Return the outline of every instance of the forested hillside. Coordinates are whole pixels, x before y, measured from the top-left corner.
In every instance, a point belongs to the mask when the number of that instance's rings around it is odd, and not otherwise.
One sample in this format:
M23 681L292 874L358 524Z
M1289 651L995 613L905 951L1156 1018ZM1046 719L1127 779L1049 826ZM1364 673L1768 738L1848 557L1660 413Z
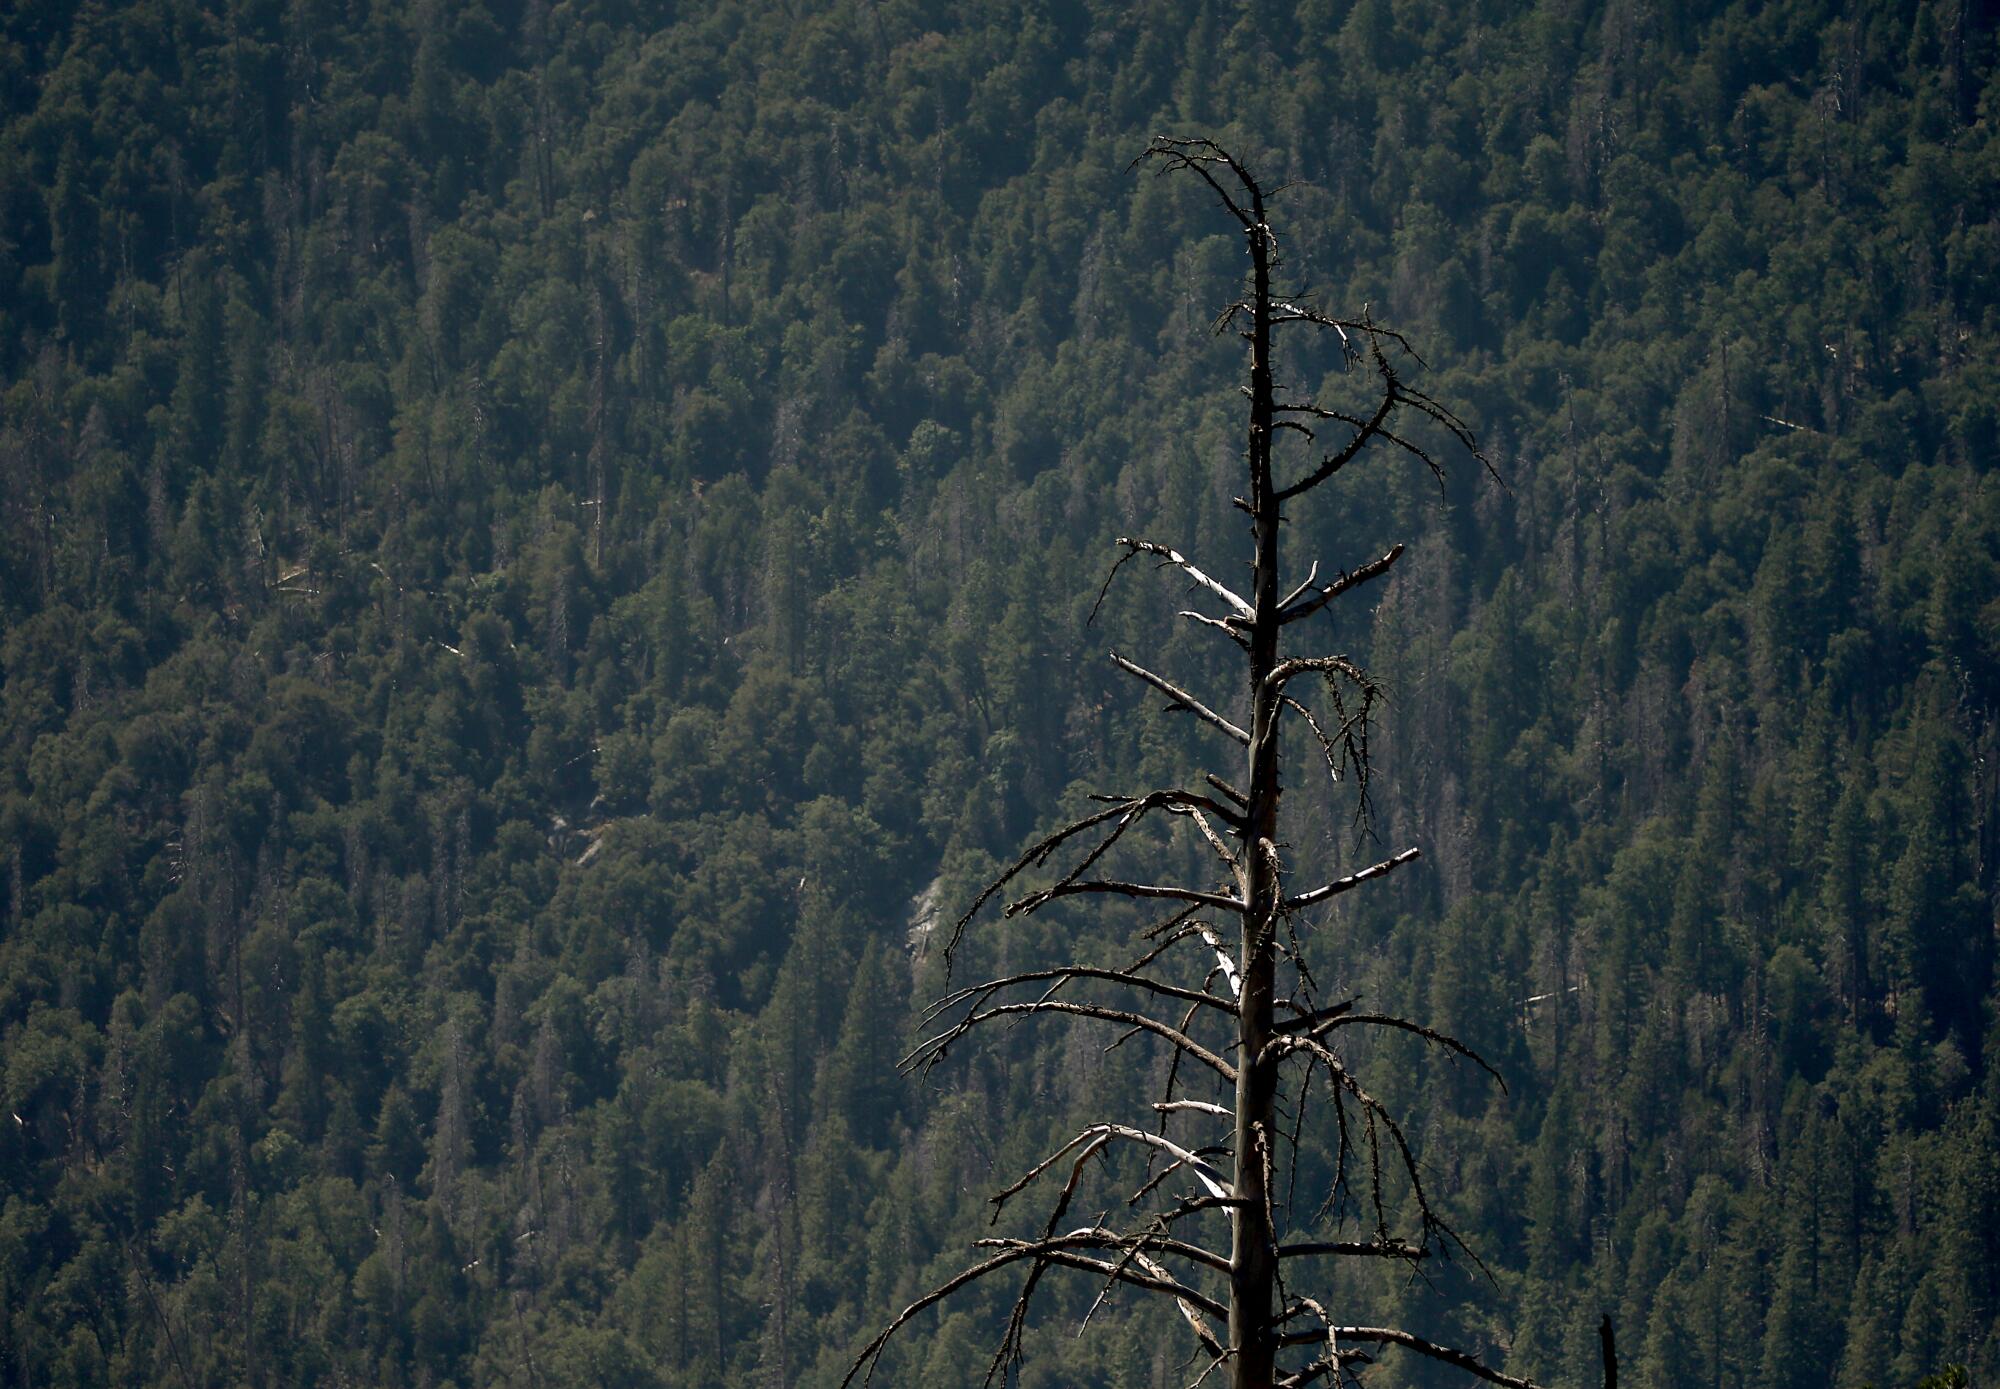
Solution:
M1500 1065L1511 1095L1397 1045L1367 1058L1490 1280L1466 1263L1339 1287L1552 1386L1595 1385L1599 1312L1617 1323L1628 1386L1908 1388L1952 1362L2000 1375L2000 1036L1994 963L2000 755L2000 93L1993 8L1973 0L1093 3L434 0L22 0L0 13L0 1377L18 1386L830 1386L895 1309L963 1262L995 1186L1161 1071L1162 1056L1057 1027L1021 1029L914 1082L894 1069L943 970L925 932L1087 791L1130 789L1193 755L1101 655L1147 651L1194 683L1220 669L1165 585L1121 581L1085 626L1121 533L1238 555L1239 351L1208 328L1239 275L1242 243L1188 187L1126 172L1154 132L1216 135L1277 183L1289 264L1326 305L1393 321L1431 362L1421 384L1474 423L1504 482L1373 457L1291 550L1336 567L1411 547L1330 634L1386 681L1372 843L1331 803L1316 822L1329 867L1416 843L1426 858L1319 924L1329 983L1448 1026ZM1182 1385L1171 1317L1115 1299L1074 1339L1095 1285L1050 1283L1021 1385ZM977 1383L1013 1293L996 1283L893 1342L878 1385ZM1080 912L971 927L959 969L1121 947L1147 917ZM1463 1383L1442 1368L1384 1360L1371 1385Z

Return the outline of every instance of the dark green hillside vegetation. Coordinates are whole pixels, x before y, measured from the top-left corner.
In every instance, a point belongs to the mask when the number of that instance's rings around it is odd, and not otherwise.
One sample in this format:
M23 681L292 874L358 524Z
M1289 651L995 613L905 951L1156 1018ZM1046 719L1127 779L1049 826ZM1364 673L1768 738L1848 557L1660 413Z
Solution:
M1511 1097L1399 1044L1365 1058L1492 1282L1461 1263L1337 1288L1552 1386L1595 1384L1597 1313L1615 1317L1627 1385L1910 1387L1952 1363L2000 1376L2000 1054L1994 956L2000 825L2000 93L1991 7L1974 4L1261 5L623 4L41 3L0 10L0 1379L25 1386L692 1386L837 1382L855 1349L984 1233L990 1190L1165 1066L1154 1052L1025 1028L914 1084L894 1068L941 967L910 944L1083 792L1171 779L1192 757L1100 655L1148 650L1192 680L1223 668L1153 588L1122 585L1084 627L1119 533L1237 553L1235 344L1208 334L1242 256L1193 199L1124 168L1155 131L1214 134L1282 180L1290 262L1329 307L1372 306L1424 349L1426 388L1474 421L1508 486L1370 460L1292 548L1346 568L1410 539L1395 575L1321 637L1369 661L1394 694L1375 744L1379 843L1426 859L1323 922L1315 953L1375 1006L1434 1019L1501 1065ZM1050 1283L1021 1384L1180 1385L1175 1326L1116 1298L1073 1340L1096 1287ZM1012 1293L995 1283L893 1342L877 1384L976 1383ZM1124 946L1144 916L1058 911L970 932L963 970ZM1326 866L1381 856L1334 802L1313 823ZM1371 1384L1462 1382L1386 1360ZM1286 369L1340 388L1332 349Z

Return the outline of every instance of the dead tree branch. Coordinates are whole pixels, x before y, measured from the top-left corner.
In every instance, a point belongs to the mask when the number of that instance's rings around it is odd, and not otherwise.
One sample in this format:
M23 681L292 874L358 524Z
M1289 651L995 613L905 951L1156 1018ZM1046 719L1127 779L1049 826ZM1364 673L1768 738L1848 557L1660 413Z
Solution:
M1064 966L997 978L978 985L961 988L933 1002L919 1017L920 1025L928 1025L948 1010L973 999L974 1007L1001 990L1022 984L1080 979L1100 980L1145 990L1161 996L1209 1006L1234 1018L1235 1008L1217 997L1124 971L1084 966Z
M1048 999L1031 1002L1004 1004L969 1014L954 1025L919 1044L899 1062L902 1070L930 1069L943 1060L952 1044L980 1025L1004 1017L1037 1014L1063 1014L1119 1023L1154 1034L1210 1068L1227 1081L1234 1081L1236 1068L1174 1027L1148 1016L1126 1010Z
M1160 557L1165 564L1180 568L1197 585L1224 601L1238 620L1247 624L1256 614L1251 604L1224 585L1209 576L1172 548L1149 541L1119 536L1117 544L1127 547L1128 555L1142 553Z
M1063 883L1034 893L1008 906L1003 913L1008 916L1035 911L1048 902L1063 897L1086 894L1114 895L1137 899L1178 900L1214 907L1225 911L1240 912L1244 906L1240 900L1225 894L1177 886L1129 882L1120 880L1089 880Z
M1389 858L1307 892L1284 899L1284 910L1295 911L1313 905L1344 893L1391 872L1421 857L1421 851L1413 846Z
M1196 1383L1223 1369L1231 1389L1304 1385L1370 1361L1372 1349L1393 1344L1513 1389L1534 1388L1467 1353L1395 1328L1341 1324L1287 1281L1320 1260L1398 1260L1419 1276L1432 1253L1469 1252L1434 1201L1404 1127L1333 1047L1343 1027L1399 1030L1498 1075L1478 1053L1443 1031L1391 1013L1357 1013L1355 999L1322 1008L1295 915L1415 862L1415 847L1301 893L1284 892L1292 851L1282 818L1281 724L1294 714L1306 721L1334 782L1353 785L1356 816L1368 815L1371 721L1383 692L1361 663L1345 655L1285 655L1282 634L1395 565L1403 545L1323 582L1316 561L1297 582L1280 582L1287 509L1369 455L1406 455L1442 479L1435 430L1491 470L1466 422L1402 375L1424 365L1406 338L1371 317L1341 318L1273 288L1280 257L1263 187L1244 164L1211 140L1160 137L1134 163L1199 178L1244 235L1246 287L1216 320L1247 344L1244 494L1235 503L1250 519L1249 587L1240 593L1174 547L1126 536L1089 613L1094 621L1123 565L1143 555L1176 572L1200 598L1179 616L1225 634L1241 654L1242 704L1228 715L1153 669L1113 652L1114 665L1242 749L1241 772L1203 777L1221 799L1177 787L1118 797L1044 835L984 887L950 933L946 967L974 916L1020 881L1005 917L1025 916L1062 899L1117 897L1175 903L1177 910L1143 932L1143 954L1121 970L1078 961L1012 971L947 993L921 1016L930 1034L902 1062L927 1069L985 1024L1055 1016L1113 1025L1112 1047L1145 1035L1167 1043L1166 1081L1146 1123L1091 1122L992 1198L996 1222L1011 1201L1067 1165L1037 1237L979 1240L988 1257L919 1298L863 1347L847 1379L874 1370L891 1335L956 1290L1005 1267L1028 1267L987 1378L1018 1362L1033 1299L1049 1269L1083 1272L1103 1280L1084 1322L1116 1287L1169 1298L1208 1359ZM1274 335L1293 325L1334 334L1369 397L1347 409L1291 399L1275 377ZM1160 815L1171 830L1186 822L1226 870L1219 887L1162 882L1122 866ZM1291 1194L1310 1102L1333 1106L1334 1168L1326 1198L1310 1225L1293 1220ZM1114 1150L1144 1156L1127 1230L1098 1219L1065 1230L1089 1180L1128 1182ZM1275 448L1298 442L1319 455L1284 482ZM1089 986L1132 991L1133 1008L1069 997ZM1187 1059L1215 1078L1191 1096L1177 1093ZM1200 949L1199 986L1159 976L1193 966L1179 945ZM1390 1229L1406 1185L1416 1227L1407 1237ZM1302 696L1299 678L1318 678L1322 693ZM1306 1314L1319 1324L1310 1332L1285 1327ZM1226 1229L1227 1251L1199 1237Z
M1023 1259L1033 1259L1096 1271L1151 1292L1161 1293L1217 1317L1227 1316L1225 1307L1173 1280L1147 1272L1122 1271L1106 1261L1087 1258L1060 1246L1045 1249L1041 1242L1011 1244L999 1253L950 1278L906 1307L885 1329L865 1345L841 1382L842 1389L864 1372L862 1384L872 1384L873 1370L890 1339L914 1318L962 1288ZM1218 1351L1221 1347L1211 1334L1207 1339Z
M1329 584L1314 591L1312 598L1286 605L1281 614L1281 621L1288 625L1312 616L1344 593L1386 573L1403 553L1405 547L1399 542L1380 558L1363 564L1351 571L1344 571Z
M1173 707L1186 710L1242 744L1248 744L1249 734L1237 725L1214 711L1194 697L1163 678L1114 652L1110 656L1112 664L1164 694L1173 702Z
M1539 1389L1533 1381L1494 1370L1469 1353L1429 1341L1399 1329L1362 1326L1334 1326L1325 1331L1290 1333L1281 1338L1286 1344L1312 1344L1328 1340L1395 1345L1453 1366L1480 1379L1512 1389ZM1317 1362L1282 1383L1299 1386L1331 1369Z

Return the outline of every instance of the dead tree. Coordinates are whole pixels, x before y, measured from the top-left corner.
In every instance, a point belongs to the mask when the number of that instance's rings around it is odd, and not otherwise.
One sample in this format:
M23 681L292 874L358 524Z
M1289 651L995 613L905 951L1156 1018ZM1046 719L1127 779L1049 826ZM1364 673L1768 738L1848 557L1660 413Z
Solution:
M1371 452L1399 450L1438 474L1440 463L1413 423L1485 460L1458 415L1404 379L1405 364L1421 365L1404 337L1370 320L1333 317L1275 286L1281 263L1261 184L1242 163L1209 141L1157 138L1135 164L1199 177L1242 230L1249 263L1246 290L1217 321L1248 344L1247 492L1236 500L1253 538L1250 590L1240 594L1168 543L1121 537L1116 565L1141 556L1188 586L1198 605L1181 614L1239 649L1247 725L1164 675L1113 653L1116 666L1201 723L1246 764L1240 787L1211 772L1201 784L1097 797L1098 808L1039 840L985 890L952 930L948 952L987 901L1055 866L1060 875L1005 905L1010 917L1071 897L1111 896L1167 904L1140 957L1120 966L1069 963L994 979L947 994L925 1016L937 1028L905 1061L926 1068L985 1023L1045 1015L1094 1020L1165 1044L1172 1056L1155 1123L1092 1123L991 1199L998 1208L1046 1178L1057 1189L1038 1238L980 1240L985 1257L913 1303L861 1351L846 1380L871 1373L890 1336L928 1308L975 1281L1015 1267L1026 1271L987 1381L1019 1359L1029 1305L1045 1272L1059 1268L1167 1299L1193 1336L1199 1382L1220 1368L1235 1389L1270 1389L1349 1377L1386 1346L1430 1356L1497 1385L1532 1387L1467 1353L1393 1327L1359 1324L1311 1294L1313 1264L1346 1258L1402 1261L1414 1268L1429 1256L1465 1250L1430 1197L1405 1130L1352 1069L1342 1044L1354 1029L1396 1029L1491 1071L1464 1043L1414 1021L1318 997L1297 926L1307 912L1417 860L1415 847L1310 888L1295 885L1281 827L1281 730L1289 721L1309 735L1324 773L1367 797L1367 732L1380 690L1359 664L1342 655L1286 655L1286 638L1344 595L1390 571L1403 547L1327 576L1315 565L1291 587L1279 578L1285 512ZM1327 1206L1348 1238L1299 1238L1280 1184L1296 1161L1299 1133L1315 1086L1333 1115L1334 1173ZM1274 342L1291 331L1336 334L1345 364L1368 384L1359 409L1297 398L1274 379ZM1197 837L1218 868L1214 881L1184 885L1119 876L1116 850L1133 827L1156 818ZM1145 1150L1149 1174L1129 1202L1134 1219L1067 1221L1090 1161L1121 1145ZM1169 1119L1190 1117L1217 1130L1210 1141L1170 1137ZM1416 1229L1398 1232L1389 1211L1405 1184ZM1280 1094L1289 1102L1290 1133L1281 1122Z

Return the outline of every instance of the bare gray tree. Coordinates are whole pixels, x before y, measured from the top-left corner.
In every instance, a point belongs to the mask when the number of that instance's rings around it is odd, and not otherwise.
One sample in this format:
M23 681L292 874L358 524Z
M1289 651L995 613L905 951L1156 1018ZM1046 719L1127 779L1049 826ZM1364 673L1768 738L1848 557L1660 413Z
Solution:
M1274 287L1281 261L1261 184L1245 166L1212 141L1156 138L1135 164L1200 178L1242 230L1250 267L1245 291L1217 321L1248 344L1247 494L1236 499L1253 533L1251 589L1241 595L1167 543L1125 537L1105 589L1127 560L1143 556L1188 585L1200 605L1181 614L1239 648L1249 712L1247 728L1168 677L1113 653L1115 665L1225 741L1247 763L1241 788L1210 772L1201 785L1095 798L1100 807L1039 840L985 890L951 931L949 953L982 906L1042 870L1066 863L1059 876L1004 906L1010 918L1070 897L1113 896L1169 904L1140 957L1119 967L1069 963L993 979L946 994L925 1015L938 1029L905 1062L926 1069L983 1024L1041 1014L1088 1019L1158 1039L1172 1055L1154 1123L1093 1122L992 1198L997 1210L1044 1178L1058 1187L1039 1237L979 1240L986 1257L914 1302L862 1349L844 1384L872 1371L890 1337L931 1306L979 1279L1020 1266L1026 1274L988 1374L989 1383L1019 1359L1029 1306L1046 1271L1066 1268L1168 1300L1193 1338L1200 1382L1219 1369L1235 1389L1289 1388L1353 1375L1383 1347L1399 1347L1516 1389L1532 1383L1398 1328L1353 1323L1311 1293L1314 1263L1349 1258L1419 1262L1462 1246L1431 1198L1404 1128L1352 1070L1341 1045L1349 1029L1397 1029L1491 1071L1463 1042L1411 1020L1319 998L1294 925L1299 915L1417 860L1415 847L1308 889L1293 885L1281 823L1281 726L1295 720L1323 754L1324 772L1367 803L1368 731L1380 691L1361 666L1344 655L1285 655L1284 634L1395 565L1403 546L1327 577L1313 567L1290 588L1279 580L1285 512L1373 449L1401 450L1437 474L1441 465L1411 423L1437 430L1483 464L1473 433L1451 410L1404 380L1401 363L1421 363L1402 336L1370 320L1335 318ZM1360 410L1296 399L1273 380L1273 339L1293 330L1337 334L1345 363L1372 380ZM1325 1207L1350 1239L1298 1238L1280 1183L1289 1177L1315 1085L1334 1115L1334 1172ZM1189 886L1116 876L1114 851L1137 824L1161 817L1197 836L1218 867L1214 881ZM1126 1144L1145 1150L1149 1174L1127 1204L1137 1215L1114 1226L1103 1215L1075 1225L1067 1220L1091 1160ZM1169 1137L1174 1117L1229 1130L1213 1143ZM1416 1228L1398 1232L1390 1215L1404 1187ZM1281 435L1304 447L1304 461L1280 467ZM1113 990L1137 998L1129 1007L1074 997ZM1291 1108L1289 1134L1280 1122L1282 1094Z

